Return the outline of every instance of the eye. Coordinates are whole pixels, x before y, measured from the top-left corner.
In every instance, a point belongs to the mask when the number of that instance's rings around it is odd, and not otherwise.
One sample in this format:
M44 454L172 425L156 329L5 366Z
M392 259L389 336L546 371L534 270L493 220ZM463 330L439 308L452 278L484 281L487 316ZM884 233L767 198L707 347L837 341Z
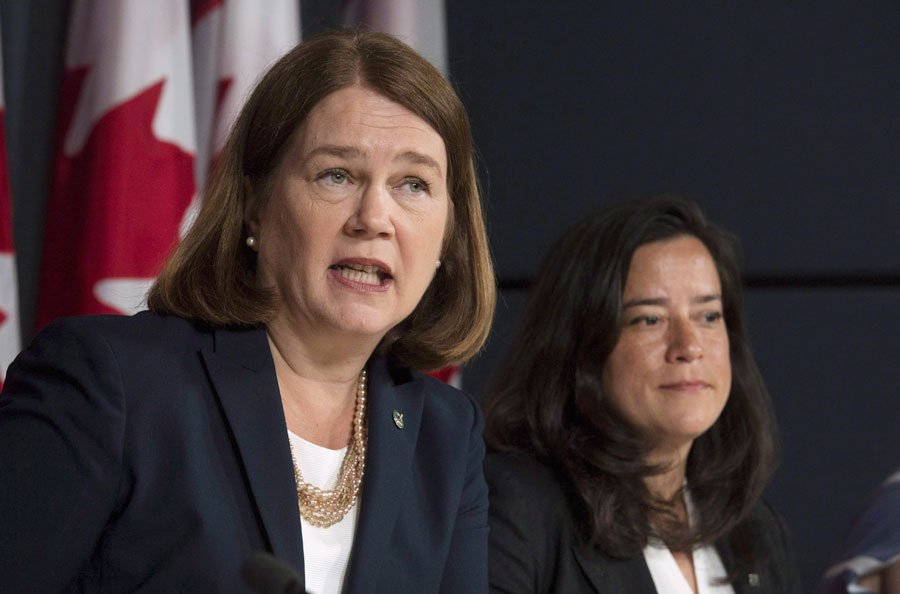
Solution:
M344 185L348 180L348 175L346 171L342 169L333 169L322 172L318 178L334 185Z
M716 311L709 312L705 312L703 315L703 320L708 323L713 323L722 320L723 316L722 312Z
M429 184L426 182L418 178L407 178L400 187L405 187L410 193L417 194L429 191Z
M653 315L643 315L645 316L640 316L630 321L628 325L635 326L653 326L657 325L660 321L660 317Z

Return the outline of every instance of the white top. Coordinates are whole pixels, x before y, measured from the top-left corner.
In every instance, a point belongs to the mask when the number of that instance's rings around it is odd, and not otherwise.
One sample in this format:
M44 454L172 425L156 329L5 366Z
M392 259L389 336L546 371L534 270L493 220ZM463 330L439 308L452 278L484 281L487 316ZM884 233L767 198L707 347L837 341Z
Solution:
M339 594L342 588L355 533L359 506L358 501L339 522L327 528L314 527L301 517L305 578L305 586L308 594ZM347 449L332 450L311 443L288 431L289 439L294 451L296 462L304 480L322 489L332 489L336 486L341 464Z
M662 542L650 542L644 549L643 554L658 594L693 594L691 587L678 566L670 550ZM720 582L727 574L716 549L710 545L694 547L692 554L698 594L736 594L730 583ZM690 523L693 523L694 508L686 488L685 490L685 502Z
M694 594L677 564L670 550L662 544L648 544L643 553L658 594ZM719 580L727 575L720 558L714 547L707 545L693 549L694 572L697 584L698 594L735 594L732 586L728 583L719 583Z

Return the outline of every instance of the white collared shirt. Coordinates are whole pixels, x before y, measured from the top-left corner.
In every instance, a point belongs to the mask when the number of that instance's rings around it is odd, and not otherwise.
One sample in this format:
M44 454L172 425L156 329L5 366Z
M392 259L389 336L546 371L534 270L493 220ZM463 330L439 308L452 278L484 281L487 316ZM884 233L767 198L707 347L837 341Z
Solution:
M301 518L305 581L306 591L310 594L339 594L342 589L356 528L359 503L357 502L340 521L327 528L314 527ZM293 447L297 464L304 480L322 489L333 489L337 482L340 469L347 448L332 450L311 443L288 431L290 443Z
M643 551L643 554L658 594L693 594L691 587L678 566L670 550L662 543L657 541L648 544ZM721 581L727 574L716 549L711 544L694 547L692 552L694 571L697 587L697 594L736 594L730 583ZM689 519L693 525L694 507L686 487L685 489L685 503Z
M648 544L643 553L658 594L694 594L670 551L666 546L661 544ZM706 545L693 549L693 562L698 594L735 594L732 586L728 583L720 583L721 578L726 577L726 572L718 553L712 545Z

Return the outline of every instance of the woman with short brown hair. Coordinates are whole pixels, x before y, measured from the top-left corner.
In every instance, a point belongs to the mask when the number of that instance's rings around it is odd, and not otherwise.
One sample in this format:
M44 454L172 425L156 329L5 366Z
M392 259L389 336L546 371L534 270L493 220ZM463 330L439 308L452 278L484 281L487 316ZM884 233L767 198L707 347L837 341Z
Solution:
M268 551L295 569L299 586L312 593L486 592L487 490L482 473L481 415L474 399L420 372L470 358L486 339L494 305L494 281L475 178L470 130L463 106L442 75L406 45L384 34L339 30L303 42L272 67L257 86L240 115L219 161L195 224L170 259L149 295L150 313L74 318L51 323L11 365L0 401L0 475L11 478L0 485L0 587L1 591L230 592L240 590L240 566L256 550Z
M365 86L402 105L427 122L443 138L448 160L447 187L451 200L440 270L411 317L387 336L383 346L412 368L433 369L470 358L484 343L492 321L495 298L495 282L484 226L480 195L475 174L471 131L465 110L449 83L425 60L387 35L358 32L325 33L308 41L279 61L251 94L218 161L200 215L162 271L147 300L151 310L219 324L254 324L267 321L275 304L270 290L256 283L255 254L244 244L248 233L244 224L245 213L263 208L269 195L265 188L290 139L316 104L334 91L354 85Z

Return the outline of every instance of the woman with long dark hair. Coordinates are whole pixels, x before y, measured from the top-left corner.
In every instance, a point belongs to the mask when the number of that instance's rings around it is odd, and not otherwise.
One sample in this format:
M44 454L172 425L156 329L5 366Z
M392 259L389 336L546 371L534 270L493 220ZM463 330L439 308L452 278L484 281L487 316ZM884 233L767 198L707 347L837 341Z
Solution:
M581 222L559 239L542 265L519 330L485 400L487 455L485 470L491 492L489 564L492 591L520 594L532 592L795 592L797 587L780 518L759 498L774 467L776 430L769 397L750 350L744 327L740 279L732 237L706 219L695 203L676 196L660 196L615 206Z

